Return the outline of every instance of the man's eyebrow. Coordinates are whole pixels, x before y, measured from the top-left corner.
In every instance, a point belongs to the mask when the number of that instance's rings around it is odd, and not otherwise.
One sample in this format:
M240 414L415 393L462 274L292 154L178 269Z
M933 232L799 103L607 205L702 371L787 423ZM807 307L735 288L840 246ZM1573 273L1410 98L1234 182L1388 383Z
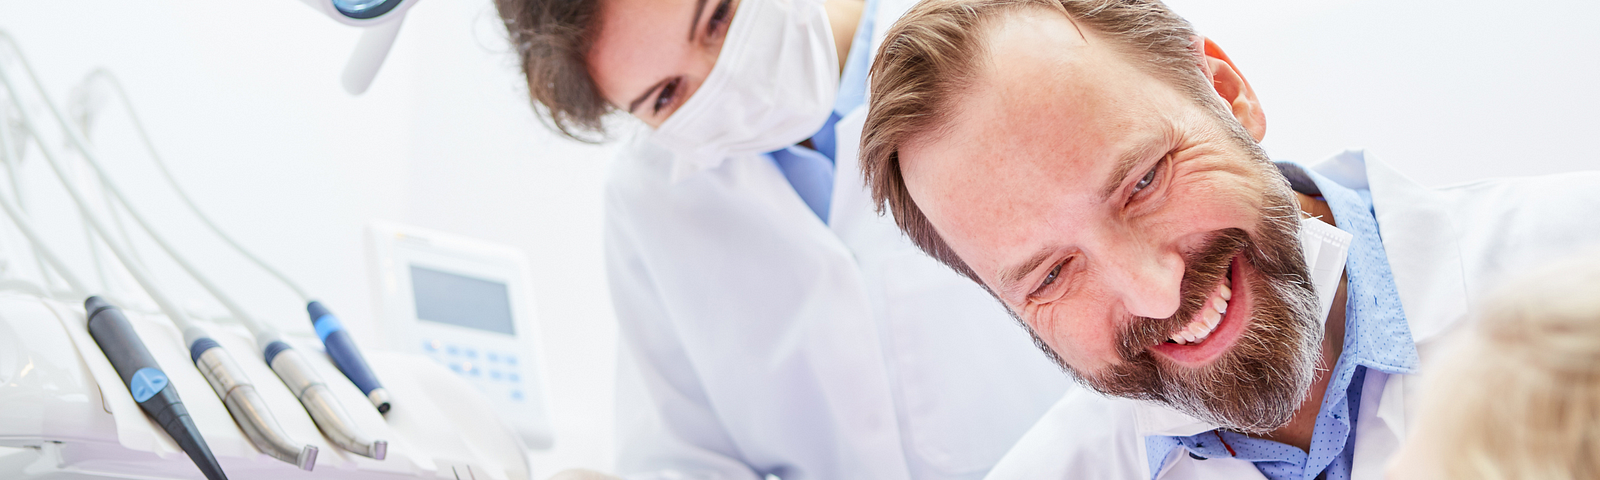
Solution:
M1022 262L1014 266L1002 269L998 274L999 290L1004 295L1012 294L1018 288L1017 284L1034 271L1051 255L1052 251L1047 248L1038 251Z
M699 18L701 17L706 0L696 0L693 19L690 25L688 39L692 42L698 29Z
M1100 192L1100 202L1106 202L1119 189L1131 171L1145 162L1156 151L1164 147L1163 142L1151 141L1145 141L1138 147L1124 152L1119 156L1111 173L1107 178Z
M629 103L628 112L632 113L637 109L638 105L644 101L654 92L670 81L672 78L667 78L653 85L638 97Z

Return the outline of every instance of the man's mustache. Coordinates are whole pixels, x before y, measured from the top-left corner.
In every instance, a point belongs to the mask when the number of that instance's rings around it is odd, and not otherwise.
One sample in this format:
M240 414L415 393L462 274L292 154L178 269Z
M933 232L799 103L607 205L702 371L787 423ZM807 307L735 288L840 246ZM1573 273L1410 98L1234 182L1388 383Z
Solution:
M1226 228L1213 233L1200 248L1186 255L1186 269L1181 282L1180 293L1182 297L1179 308L1172 316L1160 319L1145 317L1136 317L1126 324L1119 334L1118 352L1123 362L1131 362L1138 356L1146 354L1149 347L1166 341L1175 332L1192 321L1216 288L1219 281L1224 281L1232 261L1250 242L1249 234L1240 228Z

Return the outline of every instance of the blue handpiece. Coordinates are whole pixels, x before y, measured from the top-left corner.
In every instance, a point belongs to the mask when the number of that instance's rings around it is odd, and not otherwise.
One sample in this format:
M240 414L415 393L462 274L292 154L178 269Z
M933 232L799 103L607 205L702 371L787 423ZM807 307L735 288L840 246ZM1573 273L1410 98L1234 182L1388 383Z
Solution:
M323 342L327 353L341 372L357 386L381 414L386 414L391 408L390 398L356 346L354 340L344 328L338 318L318 301L312 301L307 304L307 309L316 332Z
M179 445L209 480L226 480L226 476L192 420L173 386L120 310L98 296L92 296L85 300L89 332L126 385L141 409L166 431Z

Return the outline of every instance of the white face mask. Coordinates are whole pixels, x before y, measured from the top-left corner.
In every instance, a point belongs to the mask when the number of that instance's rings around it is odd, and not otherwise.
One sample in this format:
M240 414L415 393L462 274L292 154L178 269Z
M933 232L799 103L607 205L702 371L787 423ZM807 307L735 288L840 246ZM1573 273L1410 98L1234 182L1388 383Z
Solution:
M838 61L827 16L820 0L742 0L714 67L697 92L653 133L652 140L675 153L679 160L703 169L715 166L727 157L773 151L807 139L824 124L833 108L839 80Z
M1325 324L1339 285L1339 281L1343 274L1350 244L1353 238L1351 234L1313 218L1301 218L1300 241L1306 261L1306 265L1319 301L1320 313Z

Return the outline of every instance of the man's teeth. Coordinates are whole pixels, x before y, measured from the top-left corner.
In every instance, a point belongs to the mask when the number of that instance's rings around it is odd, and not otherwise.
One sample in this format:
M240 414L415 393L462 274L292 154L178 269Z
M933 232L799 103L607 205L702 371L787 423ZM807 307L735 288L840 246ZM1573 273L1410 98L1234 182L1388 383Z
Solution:
M1223 283L1208 299L1196 316L1194 320L1172 335L1166 342L1184 345L1202 342L1213 332L1228 309L1228 303L1233 295L1227 284Z

